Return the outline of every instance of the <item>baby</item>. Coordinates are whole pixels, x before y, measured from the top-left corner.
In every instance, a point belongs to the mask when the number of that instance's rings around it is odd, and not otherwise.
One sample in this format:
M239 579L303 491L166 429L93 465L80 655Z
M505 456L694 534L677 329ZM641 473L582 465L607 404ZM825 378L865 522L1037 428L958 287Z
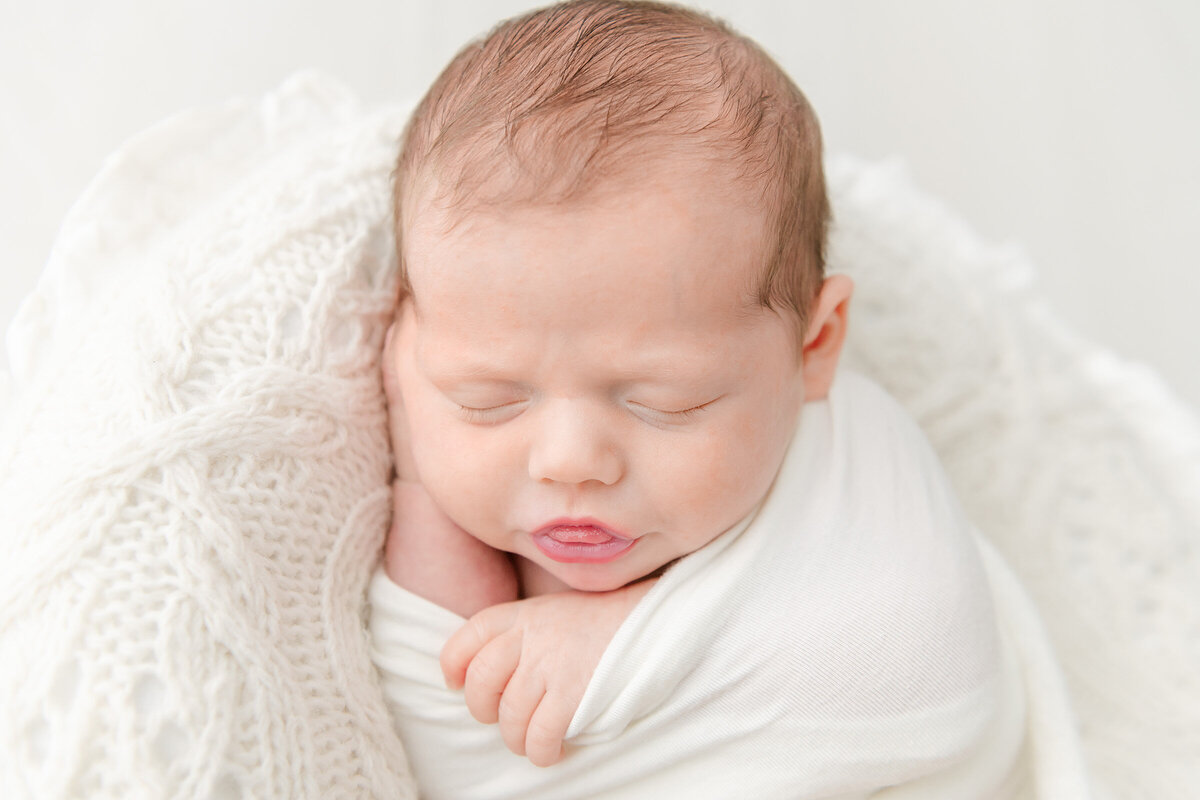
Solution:
M828 209L817 120L800 91L756 45L700 13L653 3L581 0L508 21L454 58L419 105L405 133L395 175L395 226L403 274L401 300L384 357L397 465L394 523L371 590L373 653L395 721L425 798L770 797L993 797L1020 779L1025 714L1018 670L996 616L976 542L926 442L893 401L865 379L837 369L853 284L823 271Z

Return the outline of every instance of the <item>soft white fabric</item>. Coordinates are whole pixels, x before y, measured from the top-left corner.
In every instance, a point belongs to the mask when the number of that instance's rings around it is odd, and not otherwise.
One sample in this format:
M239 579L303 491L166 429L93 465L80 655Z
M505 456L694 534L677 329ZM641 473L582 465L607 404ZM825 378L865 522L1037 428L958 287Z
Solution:
M257 102L183 114L122 146L66 219L41 282L8 332L12 385L0 386L0 797L411 797L414 793L369 662L362 625L366 585L387 526L386 453L376 368L381 326L394 284L387 235L386 179L405 108L366 113L331 81L303 75ZM858 281L850 328L852 359L903 403L928 433L969 514L1030 590L1064 666L1099 797L1192 800L1200 775L1200 429L1153 376L1069 335L1039 299L1031 265L1014 249L989 247L893 167L835 159L828 172L835 217L830 260Z
M65 223L45 276L9 335L16 390L3 419L0 480L0 798L402 798L413 796L402 749L390 725L367 654L362 598L389 519L389 456L378 364L396 282L388 213L388 174L403 113L364 114L336 84L303 75L260 102L182 115L141 136L112 158Z
M671 567L628 617L608 646L567 733L574 747L560 764L540 770L506 750L497 728L472 721L460 693L445 688L438 665L439 648L465 620L396 586L379 570L370 584L372 655L424 797L430 800L485 798L775 798L788 799L879 796L955 800L1024 796L1065 800L1086 797L1074 726L1051 658L1046 681L1031 679L1049 648L1039 627L1012 618L1014 598L1004 587L994 608L972 530L920 431L882 390L858 375L842 373L827 401L806 404L784 464L766 500L751 518ZM1037 792L1024 781L1032 764ZM1003 563L993 557L990 570L1004 572Z
M1200 421L1146 368L1121 361L1065 328L1038 292L1035 269L1017 247L988 245L934 199L918 191L898 163L875 165L840 157L826 167L835 218L830 244L830 266L855 278L846 361L875 378L913 414L937 451L968 513L1030 591L1065 672L1097 798L1190 800L1200 785L1200 538Z

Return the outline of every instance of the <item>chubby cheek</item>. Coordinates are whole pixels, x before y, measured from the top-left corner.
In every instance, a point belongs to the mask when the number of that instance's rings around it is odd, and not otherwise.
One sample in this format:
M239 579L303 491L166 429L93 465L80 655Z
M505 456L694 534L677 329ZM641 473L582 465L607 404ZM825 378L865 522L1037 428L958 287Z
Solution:
M420 480L435 501L458 525L474 535L483 537L496 528L504 509L502 467L486 447L469 435L463 435L462 427L451 422L432 425L413 435L414 460Z
M404 385L404 402L408 419L413 460L418 478L434 500L453 521L475 536L496 526L491 520L502 507L503 482L499 478L502 472L491 447L472 434L471 428L452 418L430 393L421 386Z
M748 418L734 420L700 440L694 446L676 454L676 479L671 482L673 497L677 508L687 508L687 529L683 533L699 540L691 544L700 546L744 517L766 493L781 463L790 431L779 419Z

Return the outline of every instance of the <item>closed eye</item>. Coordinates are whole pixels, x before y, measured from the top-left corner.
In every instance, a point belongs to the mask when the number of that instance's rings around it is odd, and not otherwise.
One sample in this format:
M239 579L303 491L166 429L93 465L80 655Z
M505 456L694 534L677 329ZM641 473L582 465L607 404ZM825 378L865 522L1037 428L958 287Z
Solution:
M720 398L719 397L701 404L680 410L671 410L658 408L633 401L629 401L629 405L634 406L658 419L674 423L682 423L691 421Z
M520 412L527 403L524 399L488 407L473 407L455 403L458 413L465 421L476 424L492 424L510 419Z

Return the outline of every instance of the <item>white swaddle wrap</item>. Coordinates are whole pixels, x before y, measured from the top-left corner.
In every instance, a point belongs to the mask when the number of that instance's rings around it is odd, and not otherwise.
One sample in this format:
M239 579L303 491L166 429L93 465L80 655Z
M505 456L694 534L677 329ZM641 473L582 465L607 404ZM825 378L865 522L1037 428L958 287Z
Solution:
M598 666L567 735L574 746L557 766L540 769L507 751L496 728L472 720L460 693L445 689L438 663L439 648L464 620L398 587L380 570L371 584L373 660L425 798L751 797L755 798L864 797L892 786L880 796L966 799L1022 794L1053 786L1056 798L1083 797L1068 712L1057 683L1033 706L1067 737L1051 780L1037 776L1037 753L1028 750L1025 665L1028 652L1045 646L1039 632L1007 623L1004 603L994 607L972 528L963 516L936 459L917 428L884 392L856 374L841 374L827 402L808 403L775 485L756 514L670 568L621 626Z

